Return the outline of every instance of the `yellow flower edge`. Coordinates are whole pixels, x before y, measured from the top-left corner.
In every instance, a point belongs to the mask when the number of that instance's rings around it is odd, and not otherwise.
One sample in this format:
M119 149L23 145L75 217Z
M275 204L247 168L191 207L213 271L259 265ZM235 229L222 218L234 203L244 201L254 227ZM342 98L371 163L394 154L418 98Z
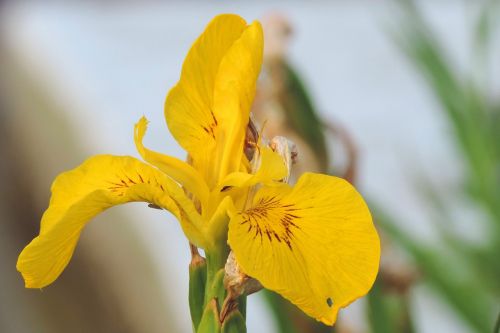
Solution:
M41 288L50 284L60 275L69 262L83 228L95 215L112 206L135 201L150 203L170 211L177 219L190 242L209 252L227 241L244 271L261 282L264 286L281 294L309 315L329 325L334 325L339 309L367 293L373 283L378 270L380 255L380 243L368 209L362 198L350 184L340 178L310 173L304 174L294 187L279 182L288 174L283 160L269 148L260 146L255 149L261 165L255 173L250 173L250 164L243 152L245 135L256 84L262 61L263 40L262 29L257 21L249 25L238 15L224 14L214 18L188 52L179 81L168 94L165 103L165 118L172 135L189 154L190 163L147 149L142 142L147 129L147 120L143 116L135 126L134 139L138 152L148 164L128 156L99 155L92 157L76 168L58 176L53 183L50 204L42 218L40 233L19 255L17 268L23 276L27 288Z
M195 42L189 51L184 62L179 82L168 93L165 103L165 117L169 130L177 141L188 153L195 168L201 172L211 190L221 178L232 172L239 171L243 158L243 145L251 106L255 93L257 79L261 68L263 52L263 32L259 21L249 25L238 15L224 14L216 17L210 22L204 32Z
M73 253L83 227L95 216L108 208L125 203L141 201L154 204L169 211L181 221L185 233L191 236L193 241L203 244L205 240L201 231L196 210L181 188L162 172L132 157L126 156L98 155L90 158L77 168L59 175L52 184L52 194L49 206L42 217L39 235L22 251L18 259L17 268L22 274L27 288L42 288L53 282L61 273L67 265Z
M284 184L282 186L261 188L253 200L253 205L244 212L232 215L229 227L228 240L238 262L246 273L260 281L264 287L276 291L296 305L304 312L328 325L334 325L338 310L367 293L373 284L378 271L380 254L380 242L367 206L357 191L345 180L335 177L320 174L307 173L301 176L294 188Z

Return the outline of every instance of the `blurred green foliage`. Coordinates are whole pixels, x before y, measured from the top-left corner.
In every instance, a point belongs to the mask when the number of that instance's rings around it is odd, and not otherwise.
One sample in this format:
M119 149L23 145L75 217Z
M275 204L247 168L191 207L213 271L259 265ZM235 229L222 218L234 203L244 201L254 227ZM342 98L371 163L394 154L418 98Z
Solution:
M455 185L460 189L454 193L439 191L428 182L419 180L421 193L431 209L429 219L433 221L440 240L438 245L428 243L416 238L401 227L401 223L387 214L375 201L370 204L378 227L391 243L396 243L411 256L422 283L431 287L441 299L445 301L472 330L479 332L499 331L500 317L495 325L500 308L500 99L491 88L492 77L491 70L492 54L491 50L500 16L498 1L481 1L464 3L468 10L477 9L477 17L471 32L471 66L465 71L454 66L454 58L445 52L444 43L426 20L419 6L412 0L395 0L398 21L397 28L392 30L392 37L424 80L437 101L446 120L463 166L463 183ZM412 295L409 291L414 281L392 281L382 268L376 283L367 298L367 310L370 330L374 333L411 333L416 331L411 309ZM324 127L318 119L304 85L297 74L293 72L294 87L300 87L300 94L289 87L293 107L287 107L291 127L312 147L324 150ZM313 321L300 323L294 318L297 314L282 300L272 293L267 293L266 298L276 320L280 333L291 332L326 332L332 329L315 327ZM480 228L486 238L479 243L468 240L457 230L455 206L462 201L475 212L475 217L463 222L470 228ZM308 135L313 132L320 133L316 136Z
M490 91L491 75L491 46L495 36L495 29L500 17L498 1L485 1L476 3L480 9L472 35L471 66L465 72L453 66L455 60L447 54L443 48L444 42L439 39L414 1L402 0L398 2L401 15L401 22L393 36L410 61L423 76L447 120L464 168L464 179L457 193L441 194L429 184L423 184L423 193L432 208L436 229L442 242L439 246L422 243L401 229L398 223L382 213L380 208L374 212L379 226L414 258L416 264L423 274L423 282L431 286L461 317L476 332L492 332L496 315L500 309L500 212L500 102L497 95ZM449 201L463 197L476 213L476 217L466 221L469 228L480 228L486 236L480 243L469 241L458 232L453 219L453 208ZM387 332L387 330L373 330L377 332Z
M328 150L326 144L326 136L323 129L323 125L320 119L304 84L297 73L289 63L282 61L283 69L285 80L284 84L285 86L284 90L287 92L280 101L286 113L289 127L293 130L310 145L316 156L319 162L320 168L324 170L328 170Z

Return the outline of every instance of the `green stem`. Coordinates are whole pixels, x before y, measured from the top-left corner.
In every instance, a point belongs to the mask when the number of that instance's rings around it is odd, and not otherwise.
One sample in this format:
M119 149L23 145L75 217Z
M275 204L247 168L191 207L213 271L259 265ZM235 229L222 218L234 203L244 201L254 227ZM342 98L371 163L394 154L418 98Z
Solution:
M217 298L218 305L221 306L224 299L220 300L220 287L224 288L223 283L223 273L224 268L229 252L229 248L225 245L215 249L206 253L207 269L207 275L205 293L205 306L212 298Z
M196 331L198 333L246 333L246 327L245 319L246 315L246 295L240 296L233 305L238 305L235 307L229 306L223 310L225 299L230 297L224 286L225 266L229 252L227 244L216 249L212 249L206 252L206 279L203 314L199 325Z
M205 306L205 293L207 269L206 259L199 255L198 249L194 245L190 244L192 258L189 267L189 301L190 311L193 327L193 331L196 332L200 323Z
M206 251L206 279L204 299L204 308L202 317L196 333L218 333L222 332L222 324L220 321L220 311L224 300L226 296L226 291L224 287L224 267L228 256L229 250L228 246L224 244L223 246L211 249Z

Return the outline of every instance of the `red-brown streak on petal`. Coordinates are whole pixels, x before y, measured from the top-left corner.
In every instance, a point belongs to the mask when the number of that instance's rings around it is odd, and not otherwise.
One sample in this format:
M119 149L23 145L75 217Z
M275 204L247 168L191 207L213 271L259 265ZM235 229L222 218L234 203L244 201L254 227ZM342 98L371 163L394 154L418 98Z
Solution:
M141 174L138 173L139 178L142 183L144 183L144 181L141 175Z
M214 122L214 125L217 126L218 124L218 122L214 114L213 110L210 110L210 112Z
M274 196L260 198L255 206L251 208L242 214L242 219L240 224L249 224L247 232L249 233L254 230L253 240L259 235L262 243L264 239L263 236L265 234L270 242L284 243L291 250L293 250L292 241L294 237L293 229L301 229L294 221L301 218L296 212L301 210L298 208L294 208L294 204L282 204L281 201ZM294 214L289 213L291 210Z
M134 180L128 176L122 177L117 175L116 177L119 178L119 182L112 181L108 181L108 183L112 185L108 187L108 191L109 190L114 193L117 193L118 196L122 196L124 195L123 190L128 188L133 185L137 185L139 181L139 183L145 183L144 179L142 177L139 173L137 173L138 177L139 177L140 181L136 180ZM151 184L151 180L147 178L147 184ZM160 183L160 188L164 191L163 187ZM156 183L158 183L157 180Z

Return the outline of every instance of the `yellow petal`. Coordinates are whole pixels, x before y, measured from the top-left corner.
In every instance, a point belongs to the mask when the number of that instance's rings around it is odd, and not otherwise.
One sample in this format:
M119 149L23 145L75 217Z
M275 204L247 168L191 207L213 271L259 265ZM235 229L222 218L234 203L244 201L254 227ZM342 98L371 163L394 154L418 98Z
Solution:
M188 53L184 62L179 82L170 91L165 102L165 117L171 133L181 146L192 156L195 167L199 170L204 170L205 179L211 177L208 166L213 156L215 145L215 133L219 124L215 113L213 100L215 81L221 60L232 45L240 36L247 24L241 17L234 15L221 15L214 18L208 25L203 33L195 42Z
M210 251L212 246L213 249L221 244L226 244L227 236L227 232L229 220L229 213L235 211L234 205L230 197L227 196L222 199L212 215L207 228L207 238L210 242L205 249L206 251Z
M370 213L362 198L350 184L339 178L323 175L307 173L303 175L293 189L285 184L279 187L265 187L258 192L253 201L253 206L243 213L232 215L229 227L229 243L240 265L247 274L259 280L266 288L276 291L296 305L309 315L329 325L333 325L336 319L338 310L367 293L374 281L378 270L380 254L379 238L373 225Z
M283 159L280 155L268 147L263 147L258 150L260 155L260 166L255 174L251 174L244 172L235 172L231 173L225 177L219 186L219 190L226 189L229 187L237 187L242 188L252 186L258 183L268 184L273 181L278 181L286 177L288 171Z
M244 138L248 121L248 114L255 91L255 84L262 60L262 31L259 23L255 23L247 27L246 23L241 17L234 15L221 15L213 19L191 48L185 60L179 82L168 94L165 104L165 117L171 133L192 158L194 167L199 170L211 189L223 175L239 169L241 162Z
M142 117L135 125L135 133L134 138L137 149L144 160L153 165L184 186L188 192L192 193L201 203L202 207L205 207L208 199L209 191L207 186L200 174L190 165L176 158L159 153L145 148L142 142L146 131L148 122L146 118Z
M223 197L229 195L232 199L235 207L241 210L246 204L248 198L251 198L257 189L257 186L249 190L248 188L258 184L263 184L271 186L286 177L288 171L281 156L268 147L260 147L255 153L260 155L255 157L259 162L258 169L255 174L250 174L246 172L234 172L227 175L219 185L211 193L209 202L213 204L221 201Z
M40 233L21 253L18 259L17 268L22 274L27 288L41 288L53 282L62 272L67 265L73 253L83 227L95 216L99 213L110 207L128 202L143 201L159 206L172 212L181 222L183 228L188 235L194 238L193 242L204 242L203 237L197 226L192 223L194 207L189 205L189 200L182 198L183 192L181 188L161 172L131 157L122 157L107 155L100 155L90 158L78 167L70 171L63 173L57 177L52 186L52 195L49 206L42 217Z
M250 110L255 94L257 79L261 69L263 50L263 34L261 24L255 21L248 28L244 30L241 36L232 46L222 60L216 79L214 98L214 109L221 124L218 139L217 161L220 161L220 165L217 169L219 173L218 180L231 172L239 170L240 165L243 158L243 148L246 131L249 120Z

